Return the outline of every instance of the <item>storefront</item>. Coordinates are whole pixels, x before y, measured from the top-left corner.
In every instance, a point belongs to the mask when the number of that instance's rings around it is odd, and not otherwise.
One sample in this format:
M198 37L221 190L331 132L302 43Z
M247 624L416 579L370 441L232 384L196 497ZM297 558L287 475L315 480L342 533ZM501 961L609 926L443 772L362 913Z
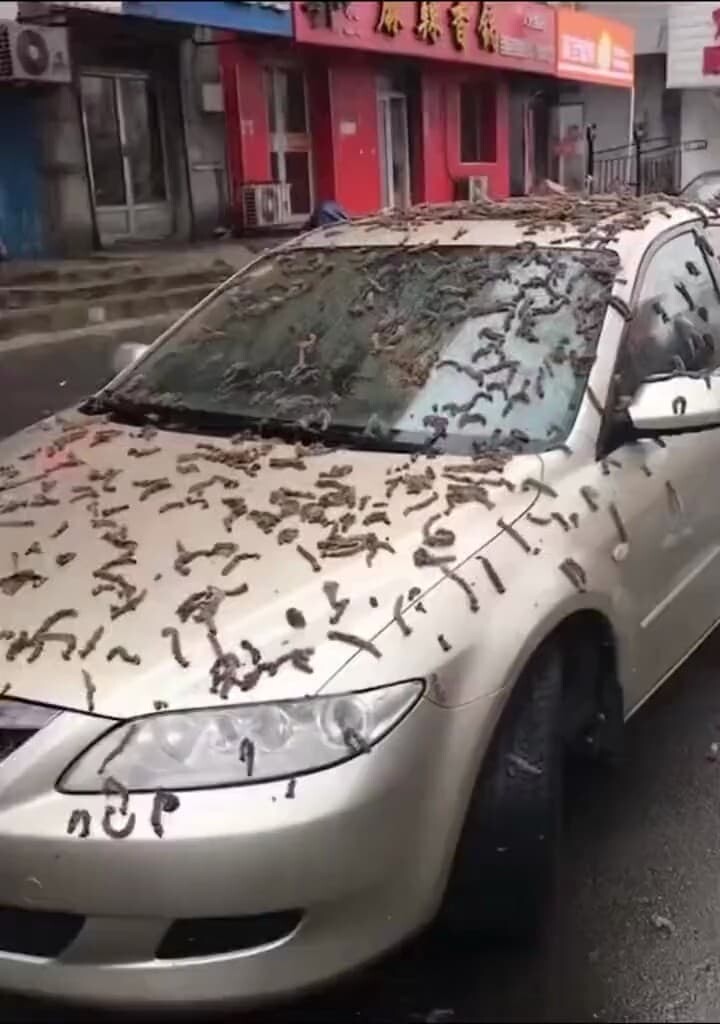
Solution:
M562 6L557 12L558 54L556 103L549 131L550 159L550 176L569 189L578 190L583 187L586 171L586 150L585 131L588 126L592 127L595 149L600 153L615 147L625 147L632 141L634 122L634 31L628 25Z
M221 51L230 164L238 219L242 221L240 195L250 185L274 182L288 189L287 221L301 221L319 200L334 199L354 214L416 202L439 202L485 191L498 198L510 194L509 94L513 77L554 75L556 58L555 13L551 6L530 2L499 4L384 2L293 3L294 41L285 45L253 46L228 38Z

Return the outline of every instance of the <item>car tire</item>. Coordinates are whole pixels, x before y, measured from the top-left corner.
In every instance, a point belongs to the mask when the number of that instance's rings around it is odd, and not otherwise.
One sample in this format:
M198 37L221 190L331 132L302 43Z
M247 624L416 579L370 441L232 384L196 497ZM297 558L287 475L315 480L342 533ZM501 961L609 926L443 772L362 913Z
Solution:
M471 797L439 919L442 930L458 939L531 939L536 936L548 912L554 894L562 819L563 748L561 722L562 686L562 654L554 643L546 643L537 651L523 673L503 715Z

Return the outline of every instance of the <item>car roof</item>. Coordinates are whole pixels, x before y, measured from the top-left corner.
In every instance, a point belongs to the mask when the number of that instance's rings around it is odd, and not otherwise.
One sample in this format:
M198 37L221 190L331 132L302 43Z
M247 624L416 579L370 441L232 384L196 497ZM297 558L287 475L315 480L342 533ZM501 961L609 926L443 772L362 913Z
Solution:
M632 273L650 243L668 228L688 222L718 219L719 209L675 197L656 195L637 197L606 195L584 197L583 196L526 197L498 202L488 201L416 206L404 211L392 211L319 229L299 239L296 244L306 247L388 246L429 247L455 245L514 247L520 245L568 249L609 249L617 252L624 270Z

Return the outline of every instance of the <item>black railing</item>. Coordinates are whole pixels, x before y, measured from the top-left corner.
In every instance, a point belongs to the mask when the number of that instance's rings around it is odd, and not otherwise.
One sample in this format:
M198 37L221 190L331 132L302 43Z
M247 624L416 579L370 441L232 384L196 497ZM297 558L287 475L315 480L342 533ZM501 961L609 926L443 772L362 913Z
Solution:
M595 129L591 124L586 131L586 170L590 191L597 193L609 193L621 191L629 191L636 195L658 192L677 194L681 187L681 160L683 152L707 149L707 140L701 139L673 143L666 137L645 140L639 132L634 133L632 142L626 145L595 151Z

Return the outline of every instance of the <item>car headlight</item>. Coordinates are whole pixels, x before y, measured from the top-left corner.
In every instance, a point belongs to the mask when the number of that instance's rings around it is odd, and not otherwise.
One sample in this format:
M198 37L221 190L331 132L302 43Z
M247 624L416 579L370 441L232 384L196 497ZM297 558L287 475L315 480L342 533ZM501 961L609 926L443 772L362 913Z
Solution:
M330 766L367 752L409 712L423 693L423 682L415 680L367 690L332 696L321 695L300 700L230 706L194 711L161 713L123 723L107 732L72 764L57 783L62 792L99 793L110 775L130 791L177 790L246 784L289 777Z

